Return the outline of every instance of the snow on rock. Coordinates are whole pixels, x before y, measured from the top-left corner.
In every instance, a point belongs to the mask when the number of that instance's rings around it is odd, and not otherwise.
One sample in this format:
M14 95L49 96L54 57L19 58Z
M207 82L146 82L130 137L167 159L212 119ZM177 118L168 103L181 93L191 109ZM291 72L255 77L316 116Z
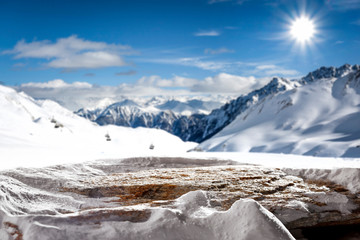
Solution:
M210 159L225 159L232 160L241 164L249 164L258 165L276 168L307 169L325 169L348 168L360 168L360 158L345 158L323 157L306 156L302 155L290 154L266 153L260 152L193 152L195 151L186 153L187 158L194 158L201 159L199 158Z
M358 208L359 204L358 197L326 181L306 181L296 176L301 173L302 169L281 169L277 167L267 167L251 164L237 164L251 156L255 159L261 159L263 163L275 162L274 166L281 166L280 162L276 163L276 156L283 160L301 162L318 167L322 165L328 167L338 166L338 161L327 163L329 159L301 156L250 153L231 156L223 153L222 157L230 160L220 160L213 157L221 155L206 153L204 158L167 157L142 157L123 159L97 160L79 164L70 164L53 166L42 168L20 168L0 171L0 239L8 239L10 235L21 234L24 239L120 239L225 239L293 239L282 225L265 208L270 211L291 231L320 224L341 224L359 220ZM331 172L334 177L340 174L336 169L329 168L325 171ZM355 187L356 171L354 171L352 180ZM359 166L359 162L352 159L350 163ZM201 155L191 153L185 156ZM348 160L337 159L343 163ZM320 172L314 174L324 175Z
M13 227L13 229L5 228L0 229L0 236L6 237L16 228L25 240L52 239L124 239L131 240L135 239L154 240L165 240L169 239L176 240L192 239L207 240L215 240L222 239L226 240L259 239L272 239L277 240L294 239L289 232L276 217L253 200L242 199L235 202L231 208L227 211L212 211L206 214L198 215L196 211L206 212L208 198L205 192L199 191L188 193L177 200L179 208L168 209L166 208L152 208L149 212L143 213L144 216L138 214L138 221L126 219L120 215L114 217L98 223L89 224L84 212L77 216L73 214L61 216L24 216L20 217L12 216L3 216L2 221ZM129 215L136 213L142 209L126 209L123 213L127 211ZM82 219L82 221L76 221L76 219Z
M212 230L214 237L209 239L262 239L266 236L267 239L293 239L291 235L279 220L271 213L254 200L248 199L242 199L235 202L228 211L221 212L210 209L210 199L204 191L194 191L184 195L178 199L178 204L180 209L185 216L189 216L194 218L198 218L201 225Z
M219 211L211 211L205 215L197 215L195 211L200 211L205 212L208 206L207 201L209 200L204 192L200 191L191 192L178 199L180 209L153 209L151 216L148 221L141 223L126 223L120 224L118 231L120 232L123 239L152 239L160 240L171 239L175 240L192 239L216 240L221 239L228 240L235 239L239 240L246 239L294 239L282 223L278 220L269 212L253 200L240 200L234 203L232 207L227 211L223 212ZM107 239L114 239L112 237Z
M308 169L285 169L285 171L291 174L295 174L304 178L313 180L317 180L328 181L341 185L345 187L353 193L360 193L360 184L359 186L360 178L360 168L346 168L324 169L314 169L310 168Z
M140 238L147 239L206 239L210 240L225 239L270 239L294 239L288 231L279 220L277 220L274 216L255 201L246 199L235 202L229 210L224 212L211 210L208 209L208 198L205 192L201 191L195 191L187 194L178 199L180 211L176 209L175 210L163 210L155 212L148 222L153 224L151 230L135 227L140 232L138 236L129 235L126 239L136 239ZM140 225L147 225L146 222ZM197 213L201 210L202 214Z
M77 210L82 203L81 201L78 201L68 196L61 195L38 189L38 188L29 186L13 178L1 175L0 176L0 211L1 211L11 216L15 215L38 214L45 214L54 215L60 212L64 212L73 211Z

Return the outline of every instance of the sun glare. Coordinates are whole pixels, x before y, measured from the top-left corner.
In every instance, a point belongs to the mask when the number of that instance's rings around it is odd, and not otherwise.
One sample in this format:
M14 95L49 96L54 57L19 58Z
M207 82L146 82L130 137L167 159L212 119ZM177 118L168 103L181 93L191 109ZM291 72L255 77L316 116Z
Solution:
M310 42L314 36L315 32L315 26L313 21L307 17L302 16L296 19L291 23L290 32L291 36L297 41L301 43L303 43Z

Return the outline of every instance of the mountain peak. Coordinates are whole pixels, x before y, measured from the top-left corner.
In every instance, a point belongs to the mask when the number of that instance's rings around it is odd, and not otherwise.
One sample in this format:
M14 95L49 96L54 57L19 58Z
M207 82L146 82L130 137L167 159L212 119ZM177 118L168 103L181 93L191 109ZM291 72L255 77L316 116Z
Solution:
M291 83L289 80L288 80L284 78L278 77L274 77L267 85L268 87L272 87L281 88L286 87L292 84Z
M323 66L316 70L312 72L311 72L300 80L300 83L304 83L313 82L317 80L323 79L334 78L342 77L343 76L350 72L354 71L358 71L360 68L360 66L356 64L357 65L344 64L344 65L338 68L332 67L334 66L329 67L325 67Z
M248 95L248 96L262 94L268 95L264 93L275 93L277 92L291 89L295 87L295 82L290 81L284 78L278 77L274 77L270 82L263 87L259 89L255 90Z

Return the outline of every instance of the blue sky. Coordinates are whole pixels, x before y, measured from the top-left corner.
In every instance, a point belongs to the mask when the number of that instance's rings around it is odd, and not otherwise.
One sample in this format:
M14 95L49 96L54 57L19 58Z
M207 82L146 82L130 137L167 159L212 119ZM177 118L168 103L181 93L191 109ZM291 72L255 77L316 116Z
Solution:
M8 86L25 85L29 87L60 87L85 86L123 86L116 91L139 91L138 86L164 90L185 89L191 92L243 92L257 87L267 81L268 77L281 76L292 78L302 76L321 66L339 66L345 64L360 64L360 0L323 0L311 1L279 0L169 0L67 1L14 0L0 2L0 27L2 34L0 41L0 81ZM301 15L307 15L314 23L316 32L313 39L301 47L289 34L291 22ZM62 81L53 82L54 78Z

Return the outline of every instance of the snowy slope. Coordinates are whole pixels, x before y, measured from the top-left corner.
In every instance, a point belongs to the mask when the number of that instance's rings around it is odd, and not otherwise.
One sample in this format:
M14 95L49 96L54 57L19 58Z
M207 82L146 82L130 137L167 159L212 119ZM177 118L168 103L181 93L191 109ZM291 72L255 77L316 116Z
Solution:
M360 151L360 66L345 65L339 68L322 68L295 82L294 87L282 92L275 92L252 106L237 116L235 120L212 138L202 143L199 148L210 151L225 151L287 153L318 156L353 157L360 157Z
M220 131L229 124L241 113L245 111L250 107L255 104L261 101L268 96L276 93L292 89L299 84L296 82L292 82L288 80L283 78L279 78L275 77L266 85L259 89L253 91L246 95L243 95L233 100L219 108L212 111L209 115L202 117L198 124L192 128L188 129L189 133L187 140L198 142L202 142L207 139L211 137Z
M30 97L22 93L18 93L11 88L0 86L0 107L2 111L0 119L0 149L1 157L9 167L18 166L35 166L31 163L43 165L45 160L49 164L53 164L59 161L63 162L72 161L81 161L107 157L116 157L126 153L155 152L159 153L169 151L180 152L184 152L195 145L192 143L185 143L178 138L162 130L141 128L135 129L113 126L109 126L101 127L87 120L76 115L54 102L48 100L42 101L36 101ZM151 150L149 148L152 143L155 149ZM110 137L111 141L107 141L106 134Z

